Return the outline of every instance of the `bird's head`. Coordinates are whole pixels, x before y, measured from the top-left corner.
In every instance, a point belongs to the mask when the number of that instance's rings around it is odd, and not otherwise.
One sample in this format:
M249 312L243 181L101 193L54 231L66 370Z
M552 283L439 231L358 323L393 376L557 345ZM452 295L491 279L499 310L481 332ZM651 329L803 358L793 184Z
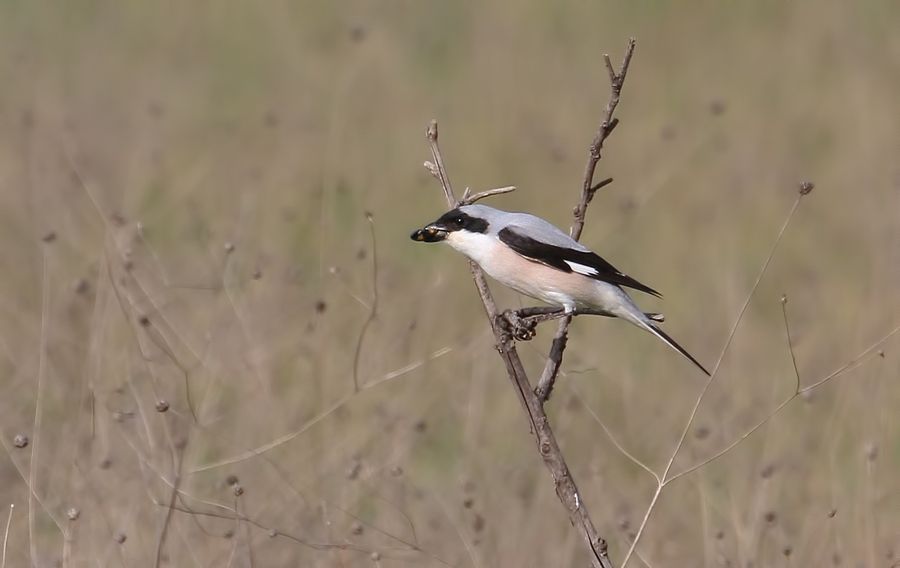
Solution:
M475 233L485 233L490 225L480 210L481 206L468 205L459 207L449 211L436 220L413 232L410 236L411 240L426 242L439 242L444 240L452 233L460 231Z

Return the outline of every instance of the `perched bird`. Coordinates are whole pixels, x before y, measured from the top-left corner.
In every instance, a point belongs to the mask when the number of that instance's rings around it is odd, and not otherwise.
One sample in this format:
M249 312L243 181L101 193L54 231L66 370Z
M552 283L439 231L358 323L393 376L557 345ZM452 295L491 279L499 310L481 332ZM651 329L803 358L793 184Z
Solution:
M621 318L652 334L692 362L705 373L710 374L700 363L673 339L659 328L652 316L641 311L622 287L629 288L660 297L658 292L618 270L614 266L546 220L527 213L509 212L478 204L461 206L445 213L440 218L411 234L413 241L444 242L474 261L495 280L521 293L552 305L562 307L567 315L579 308L594 310L608 316Z

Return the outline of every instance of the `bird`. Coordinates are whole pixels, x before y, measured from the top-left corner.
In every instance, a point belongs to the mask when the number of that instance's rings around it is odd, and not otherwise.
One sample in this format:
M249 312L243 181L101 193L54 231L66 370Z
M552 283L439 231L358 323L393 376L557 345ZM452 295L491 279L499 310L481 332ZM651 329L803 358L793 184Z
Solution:
M527 213L506 211L480 204L469 204L456 207L411 234L411 240L429 243L443 242L478 264L491 278L516 291L556 307L562 307L566 315L572 315L580 308L608 316L622 319L648 332L690 361L708 376L709 372L702 364L657 325L658 315L644 313L624 289L632 289L660 298L659 292L620 271L607 261L543 218Z

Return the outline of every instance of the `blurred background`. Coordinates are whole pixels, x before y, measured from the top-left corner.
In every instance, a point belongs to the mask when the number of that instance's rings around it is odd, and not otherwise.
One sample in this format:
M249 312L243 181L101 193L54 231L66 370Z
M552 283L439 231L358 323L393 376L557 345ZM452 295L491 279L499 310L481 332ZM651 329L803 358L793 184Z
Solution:
M447 166L458 192L515 184L519 191L490 200L495 207L532 211L568 228L590 143L610 92L602 54L619 63L629 35L639 42L618 111L621 124L609 140L596 176L616 179L592 203L583 240L619 268L665 293L665 301L638 297L645 309L667 313L666 330L709 367L716 361L804 180L817 186L798 206L670 472L684 471L728 447L796 391L780 298L784 295L801 386L823 379L887 336L900 322L900 6L894 2L626 2L536 1L156 2L77 1L0 3L0 440L0 526L4 566L585 566L582 544L558 502L498 357L464 260L448 248L411 242L408 233L444 211L439 185L424 171L426 123L437 117ZM891 566L900 558L900 394L897 337L892 335L851 369L786 404L774 418L718 459L664 487L631 566ZM661 475L704 382L694 368L648 335L617 321L584 317L574 323L562 375L548 409L576 480L619 566L657 486L638 461ZM530 370L541 368L555 325L519 348ZM493 287L502 308L532 305L527 298Z

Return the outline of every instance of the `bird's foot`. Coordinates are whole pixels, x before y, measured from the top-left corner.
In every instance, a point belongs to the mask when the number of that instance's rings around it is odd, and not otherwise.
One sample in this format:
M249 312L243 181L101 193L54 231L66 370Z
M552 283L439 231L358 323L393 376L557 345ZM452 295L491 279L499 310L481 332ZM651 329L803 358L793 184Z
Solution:
M533 317L523 316L516 310L505 310L502 314L498 316L498 323L503 330L513 339L521 341L527 341L533 339L536 334L535 328L538 322L533 319Z

